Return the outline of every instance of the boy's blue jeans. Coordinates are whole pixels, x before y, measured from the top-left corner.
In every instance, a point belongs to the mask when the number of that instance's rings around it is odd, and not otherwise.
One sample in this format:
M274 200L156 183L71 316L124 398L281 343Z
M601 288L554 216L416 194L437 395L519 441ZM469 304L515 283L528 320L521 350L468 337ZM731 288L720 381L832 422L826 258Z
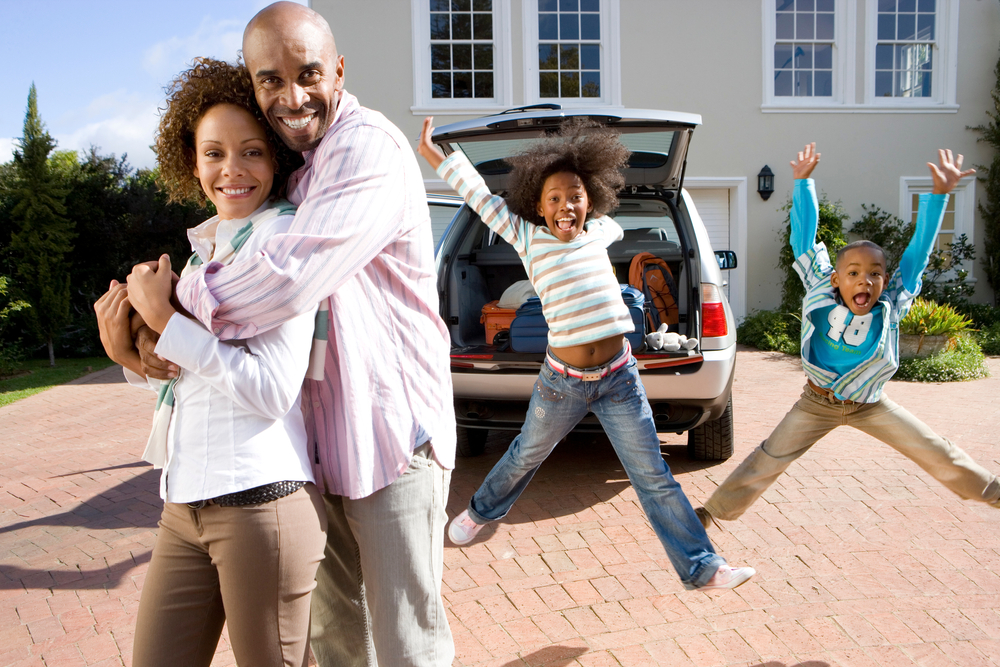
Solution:
M570 432L588 412L593 412L600 421L622 463L644 511L685 587L691 589L703 586L725 562L715 551L688 499L663 459L650 408L633 357L623 367L599 380L587 381L562 375L547 363L543 365L533 391L524 425L503 456L493 468L470 501L469 514L476 523L484 524L504 517L558 442Z

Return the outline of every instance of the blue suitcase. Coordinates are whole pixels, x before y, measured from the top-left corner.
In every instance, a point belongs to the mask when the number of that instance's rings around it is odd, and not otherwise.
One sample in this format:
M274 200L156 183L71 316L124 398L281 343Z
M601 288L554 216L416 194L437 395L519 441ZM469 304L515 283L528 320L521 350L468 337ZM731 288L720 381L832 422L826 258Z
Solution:
M510 346L513 351L521 353L545 353L547 346L548 326L542 313L541 303L539 297L531 297L517 309L510 327ZM645 333L644 296L639 290L628 285L621 285L623 301L628 308L636 329L625 335L634 350L640 349L643 343Z

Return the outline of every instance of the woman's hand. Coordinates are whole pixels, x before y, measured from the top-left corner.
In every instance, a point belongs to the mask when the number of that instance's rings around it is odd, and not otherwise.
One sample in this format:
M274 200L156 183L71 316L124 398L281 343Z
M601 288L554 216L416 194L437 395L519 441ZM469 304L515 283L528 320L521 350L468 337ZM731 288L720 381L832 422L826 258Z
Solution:
M149 263L136 265L127 279L130 302L148 326L161 335L172 314L177 312L171 303L173 284L170 259L165 253L159 259L154 269Z
M133 343L130 322L131 306L126 285L113 280L107 292L99 298L94 307L97 318L101 342L109 358L113 361L141 375L141 369L139 355Z
M421 133L418 144L418 153L436 170L446 157L441 150L431 142L431 138L434 128L432 124L433 117L425 117Z

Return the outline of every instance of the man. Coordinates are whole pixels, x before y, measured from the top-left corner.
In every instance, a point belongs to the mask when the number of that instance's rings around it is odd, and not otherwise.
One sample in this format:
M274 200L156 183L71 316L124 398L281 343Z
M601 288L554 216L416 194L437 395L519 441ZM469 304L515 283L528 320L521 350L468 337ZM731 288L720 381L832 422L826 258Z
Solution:
M257 13L245 30L243 52L258 102L270 123L290 148L304 152L305 166L289 180L289 199L299 207L289 234L274 236L254 258L224 267L215 263L177 283L177 296L186 309L222 339L246 338L271 328L329 298L330 317L324 380L306 382L303 405L311 420L317 483L324 488L329 524L328 544L313 597L312 647L320 666L374 664L373 648L379 665L450 665L455 651L440 595L446 498L456 444L447 331L439 316L431 230L421 174L410 145L396 127L343 90L344 65L327 22L311 8L280 1Z

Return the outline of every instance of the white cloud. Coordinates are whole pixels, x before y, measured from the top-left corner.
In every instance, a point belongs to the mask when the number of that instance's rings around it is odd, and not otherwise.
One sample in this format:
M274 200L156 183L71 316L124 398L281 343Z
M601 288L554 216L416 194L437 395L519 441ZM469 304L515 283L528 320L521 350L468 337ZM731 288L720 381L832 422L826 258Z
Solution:
M127 154L129 163L135 167L152 168L155 164L155 157L150 148L158 121L157 103L135 94L120 91L94 99L85 109L75 111L76 115L87 122L71 133L54 135L60 150L88 151L91 146L97 146L101 155L113 154L117 156Z
M0 163L5 163L11 161L13 158L14 144L15 138L8 138L0 137Z
M193 33L183 36L175 36L157 43L146 50L142 59L143 68L157 80L168 81L188 66L195 57L202 56L210 57L235 63L242 41L242 36L246 21L242 20L217 20L207 16Z

